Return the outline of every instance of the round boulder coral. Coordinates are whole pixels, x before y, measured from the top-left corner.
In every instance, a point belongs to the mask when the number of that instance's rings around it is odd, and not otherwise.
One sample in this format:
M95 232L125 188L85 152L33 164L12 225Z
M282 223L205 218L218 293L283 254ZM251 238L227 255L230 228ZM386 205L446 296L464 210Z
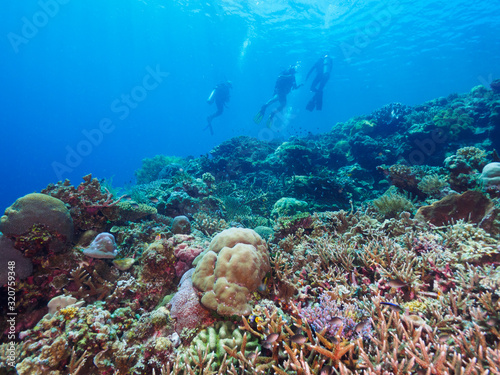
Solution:
M6 210L0 221L0 231L10 237L16 237L30 233L35 225L42 226L49 231L52 237L50 243L50 250L59 251L68 243L72 241L73 235L73 222L69 211L61 200L44 194L32 193L18 199Z
M486 187L497 185L500 185L500 162L494 162L486 165L483 169L481 176L481 178L483 182Z
M248 315L252 311L249 303L252 293L256 291L266 274L270 271L269 256L266 242L253 230L240 228L230 228L215 236L207 249L196 258L194 262L196 269L192 277L193 285L203 292L201 302L206 307L215 311L221 315Z
M307 202L298 200L294 198L283 197L276 202L270 215L275 218L285 216L293 216L301 212L307 211L307 206L308 206Z

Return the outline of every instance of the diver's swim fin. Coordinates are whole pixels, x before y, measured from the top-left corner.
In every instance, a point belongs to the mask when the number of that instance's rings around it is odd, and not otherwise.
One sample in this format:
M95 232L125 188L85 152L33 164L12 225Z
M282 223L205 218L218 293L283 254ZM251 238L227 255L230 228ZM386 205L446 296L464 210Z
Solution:
M208 122L208 125L204 128L202 129L205 130L209 129L211 135L215 135L214 134L213 128L210 122Z
M273 117L269 116L269 117L266 122L266 124L267 128L271 128L273 124Z
M315 107L315 101L316 93L313 98L307 103L306 109L309 111L313 111Z
M260 124L264 116L264 113L261 111L259 111L254 117L253 119L256 124Z
M316 109L318 110L322 110L323 98L323 91L318 91L315 96L316 98Z

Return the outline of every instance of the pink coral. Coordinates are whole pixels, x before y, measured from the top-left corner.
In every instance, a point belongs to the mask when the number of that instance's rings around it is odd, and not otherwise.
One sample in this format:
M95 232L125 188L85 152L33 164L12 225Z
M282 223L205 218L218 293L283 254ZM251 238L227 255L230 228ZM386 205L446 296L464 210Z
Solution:
M185 273L180 282L178 290L170 302L171 306L170 311L172 317L176 318L176 323L175 328L176 332L180 333L184 327L191 329L195 328L204 322L208 322L211 318L209 310L203 307L200 302L197 293L192 284L191 277L195 269L191 269Z
M168 240L170 244L174 249L174 256L178 259L175 265L176 275L180 277L188 270L192 267L192 263L195 258L204 250L200 245L196 244L193 236L187 235L179 234L174 236Z

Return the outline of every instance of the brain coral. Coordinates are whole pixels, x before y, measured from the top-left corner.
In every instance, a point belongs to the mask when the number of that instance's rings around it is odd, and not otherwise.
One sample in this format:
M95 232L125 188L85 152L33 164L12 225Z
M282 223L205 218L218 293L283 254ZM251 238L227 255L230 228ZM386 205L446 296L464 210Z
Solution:
M53 250L60 250L66 243L71 242L73 235L73 222L69 211L61 200L44 194L32 193L18 199L6 210L0 221L0 231L8 236L17 236L29 233L34 225L41 225L48 229L54 235L50 247Z
M211 242L208 248L195 259L196 269L192 277L193 285L203 292L201 303L206 307L215 311L221 315L249 315L252 309L248 303L252 294L261 284L266 273L270 271L269 256L266 242L253 230L240 228L230 228L216 235Z

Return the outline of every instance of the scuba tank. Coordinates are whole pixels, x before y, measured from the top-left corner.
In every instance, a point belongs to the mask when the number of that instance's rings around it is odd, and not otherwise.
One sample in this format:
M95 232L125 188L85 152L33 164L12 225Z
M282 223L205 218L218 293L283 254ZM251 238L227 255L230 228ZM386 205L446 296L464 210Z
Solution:
M215 95L216 89L213 89L213 90L209 96L207 100L208 105L209 104L213 104L213 103L215 100Z

